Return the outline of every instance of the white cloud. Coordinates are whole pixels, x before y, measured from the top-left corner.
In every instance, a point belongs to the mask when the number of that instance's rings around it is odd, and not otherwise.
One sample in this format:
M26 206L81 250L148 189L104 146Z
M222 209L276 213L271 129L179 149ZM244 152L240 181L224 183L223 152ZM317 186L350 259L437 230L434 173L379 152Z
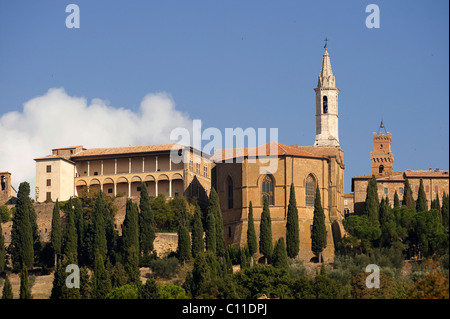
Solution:
M0 118L0 171L8 171L12 173L12 183L16 189L23 180L30 183L32 192L31 196L34 197L35 177L35 158L50 154L53 148L77 145L82 145L87 148L148 145L175 142L170 140L170 133L173 128L184 127L191 131L192 123L188 115L176 110L174 100L166 93L147 94L143 99L137 112L122 108L114 108L101 99L93 99L89 104L85 98L69 96L63 88L51 88L45 95L33 98L25 103L22 111L16 111L4 114Z

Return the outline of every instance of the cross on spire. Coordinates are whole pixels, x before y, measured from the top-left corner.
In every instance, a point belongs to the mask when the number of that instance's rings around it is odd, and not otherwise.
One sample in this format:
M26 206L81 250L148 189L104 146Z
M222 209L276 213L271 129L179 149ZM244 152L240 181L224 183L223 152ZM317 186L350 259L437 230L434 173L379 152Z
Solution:
M325 50L327 50L327 43L329 40L328 41L327 36L324 41L325 41L325 45L324 46Z

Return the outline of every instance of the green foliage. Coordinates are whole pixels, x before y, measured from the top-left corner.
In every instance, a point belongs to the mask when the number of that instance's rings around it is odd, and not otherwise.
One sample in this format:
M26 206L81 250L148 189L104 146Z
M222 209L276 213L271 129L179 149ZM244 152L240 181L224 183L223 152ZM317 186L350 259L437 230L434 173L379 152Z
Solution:
M314 212L312 229L311 234L311 248L314 254L318 257L318 262L323 262L321 256L323 249L325 249L327 245L327 232L325 224L325 217L321 203L320 190L317 186L314 203Z
M353 298L358 299L389 299L393 298L395 293L394 288L394 281L388 276L383 273L380 273L380 287L375 289L373 288L368 288L366 285L366 279L369 274L364 272L352 277L351 282L351 294Z
M67 223L63 239L63 247L62 251L64 256L66 256L68 264L78 264L78 242L76 225L75 218L75 213L72 207L73 203L71 198L68 203L67 218Z
M397 192L395 189L394 198L394 208L402 206L400 204L400 202L399 197Z
M313 289L313 293L316 299L342 299L342 287L339 281L331 278L326 273L324 265L322 263L322 267L320 273L316 276L312 285Z
M444 228L445 231L448 235L449 231L449 212L450 208L449 197L450 197L448 193L446 196L445 192L444 192L442 200L442 207L441 209L442 221Z
M358 251L361 253L367 253L370 249L372 247L372 243L376 240L381 236L381 231L379 227L375 226L369 219L367 215L358 216L354 215L343 220L343 225L345 229L350 235L342 239L341 245L346 246L351 248L351 250Z
M104 299L112 289L111 282L109 274L106 270L104 264L102 255L97 251L95 255L95 264L94 271L91 283L92 283L92 288L91 297L95 299Z
M182 287L172 284L168 284L160 286L159 291L161 300L162 299L188 299L188 298L185 291Z
M206 245L206 250L211 252L216 253L216 246L217 248L216 241L217 238L216 233L216 229L217 231L216 224L216 218L214 212L210 210L208 210L207 216L205 237Z
M193 214L195 207L189 203L187 199L183 196L177 194L177 195L170 200L169 203L171 210L174 214L174 221L175 219L174 227L178 228L179 225L188 226L191 222Z
M416 211L418 212L422 212L427 210L427 203L426 196L425 192L422 177L420 180L419 186L418 197L416 203Z
M92 289L91 285L90 278L87 267L85 266L84 266L80 268L80 295L82 299L87 299L91 298L92 294Z
M414 209L416 206L413 196L412 190L408 180L406 178L404 185L404 190L402 204L403 205L407 206L408 209Z
M156 197L150 199L151 208L152 212L153 210L156 227L159 231L176 231L178 224L175 213L174 212L163 194L160 194Z
M111 292L106 295L105 299L137 299L138 297L138 290L137 286L133 285L125 285L120 287L114 288Z
M142 183L141 188L139 209L140 207L139 222L140 250L145 254L149 254L153 251L154 247L153 245L155 237L155 220L153 211L152 211L150 198L148 194L147 188L145 183Z
M265 256L266 265L267 263L267 259L270 259L273 253L272 231L271 224L271 219L269 207L269 202L267 197L264 197L263 211L261 215L260 230L260 238L259 245L260 253Z
M248 248L251 258L253 258L253 256L257 251L258 247L257 246L257 240L255 228L254 224L253 211L252 203L250 200L249 207L248 219L247 240Z
M5 223L9 221L10 221L11 217L11 212L9 208L5 205L1 205L3 206L0 206L0 223Z
M225 253L224 233L223 228L223 222L222 213L220 208L220 204L218 195L215 189L211 188L209 199L208 209L208 216L210 213L214 215L215 229L216 227L215 233L216 237L215 242L216 247L214 252L219 256L223 257Z
M286 244L287 254L290 258L294 258L298 255L299 251L299 232L298 213L296 201L295 196L295 189L293 184L291 184L290 191L290 195L287 215L286 230Z
M273 266L277 268L282 268L288 270L289 268L289 261L287 253L285 244L284 239L282 236L276 243L275 245L272 262Z
M19 190L17 194L17 202L15 208L15 212L12 220L11 243L8 249L11 256L13 268L16 270L20 270L22 266L31 267L34 261L34 249L33 230L30 217L31 213L31 199L29 198L30 190L30 185L26 182L22 182L19 187Z
M59 202L57 199L56 201L53 209L52 220L51 241L53 249L57 255L61 254L62 240L62 232L60 216L60 207Z
M139 256L139 252L138 248L134 246L131 246L126 250L124 259L125 261L125 269L128 275L128 283L132 284L136 284L140 282Z
M139 253L139 230L138 213L138 209L136 204L132 202L132 200L128 198L126 205L126 213L125 218L123 224L122 241L122 245L124 253L128 251L130 247L134 247Z
M171 278L175 273L179 264L177 258L173 257L170 257L161 259L159 258L151 261L150 263L150 267L152 271L153 276L157 278Z
M31 288L29 284L29 280L28 273L27 269L25 265L23 265L22 268L20 275L20 299L32 299L31 290Z
M112 268L110 272L111 274L111 285L113 289L116 288L126 285L128 281L128 275L126 271L124 266L120 262L116 262L116 263Z
M183 262L189 260L191 256L191 239L188 230L185 226L181 225L180 224L178 231L178 243L177 254L180 261Z
M251 257L248 246L243 246L239 251L239 260L240 268L242 269L249 268L250 266L251 260L250 262Z
M159 299L160 297L159 288L156 282L153 278L149 278L144 285L140 285L139 287L138 294L138 298L141 299Z
M102 194L103 193L99 192L94 205L93 216L93 222L92 220L93 228L93 244L90 251L90 256L94 256L98 253L102 258L102 260L105 260L107 253L107 244L105 224L105 217L108 213L107 210L108 210Z
M203 227L201 218L202 214L200 207L197 203L195 210L193 221L192 232L192 255L194 258L200 253L204 251Z
M364 209L363 213L368 216L371 222L375 222L379 220L378 213L379 215L379 204L377 188L377 181L374 175L372 175L372 177L369 182L367 188L366 197L364 205Z
M6 262L7 262L6 255L5 243L3 233L1 227L0 228L0 273L1 273L5 270Z
M8 276L6 276L3 287L2 292L2 299L13 299L12 285L11 284Z

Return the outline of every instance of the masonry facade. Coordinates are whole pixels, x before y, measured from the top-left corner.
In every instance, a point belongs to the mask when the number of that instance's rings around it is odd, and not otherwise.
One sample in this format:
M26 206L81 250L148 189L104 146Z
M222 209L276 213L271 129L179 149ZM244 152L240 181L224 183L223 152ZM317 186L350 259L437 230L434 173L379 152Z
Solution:
M326 219L327 239L327 246L323 253L324 261L333 261L335 244L343 235L342 220L344 216L344 171L343 152L339 146L338 132L337 95L339 91L336 87L328 52L324 52L316 94L316 135L314 146L304 146L290 145L274 142L251 149L234 149L230 156L225 150L216 151L212 159L216 162L216 178L215 185L219 195L224 224L225 244L245 245L247 237L249 205L252 201L256 233L258 237L264 196L269 199L272 228L273 242L286 237L286 219L289 202L290 186L294 184L299 220L300 250L298 258L308 261L314 258L311 248L311 231L313 220L315 192L319 190ZM260 154L272 156L277 162L275 171L264 171L268 161L258 159Z
M42 202L49 200L66 200L73 196L78 196L88 190L100 190L110 196L122 195L128 197L139 196L142 183L146 184L150 196L156 196L161 193L170 199L178 194L196 198L206 200L210 190L211 180L211 164L210 156L192 148L173 144L157 145L130 147L86 149L80 146L53 149L52 154L41 158L36 158L36 202ZM173 157L171 152L175 152Z
M16 195L16 191L14 188L11 183L11 173L7 172L0 172L0 206L2 205L9 204L13 204L14 199L17 194Z

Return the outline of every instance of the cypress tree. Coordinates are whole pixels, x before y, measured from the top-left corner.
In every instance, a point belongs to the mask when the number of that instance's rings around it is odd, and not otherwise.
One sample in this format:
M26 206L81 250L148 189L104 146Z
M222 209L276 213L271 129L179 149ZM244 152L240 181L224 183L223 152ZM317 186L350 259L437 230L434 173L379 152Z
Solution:
M217 255L223 257L225 253L224 233L223 228L223 222L222 213L220 207L219 198L217 193L215 189L211 188L209 199L208 212L212 212L214 215L216 227L216 248L215 250Z
M203 227L201 219L202 214L200 208L201 207L197 204L195 209L193 222L192 233L192 254L194 258L200 253L204 251L204 250Z
M239 252L239 257L241 271L243 269L249 268L250 266L250 261L249 259L250 255L249 251L248 246L245 246L241 248Z
M104 261L107 253L107 244L105 226L104 213L107 208L101 192L99 192L94 205L93 216L93 243L90 254L91 256L95 256L95 254L99 253Z
M283 236L276 243L275 245L273 257L273 266L277 268L288 269L289 269L289 264L288 255L286 249L286 247Z
M139 208L140 208L139 220L140 240L140 249L144 255L150 254L154 247L155 232L154 219L154 215L152 209L151 210L150 198L148 194L147 188L145 183L142 183L141 187Z
M32 299L31 290L29 286L29 281L27 268L24 264L22 267L22 269L20 275L20 299Z
M145 284L144 285L140 285L138 291L138 298L141 299L159 299L160 297L159 288L156 282L153 278L148 278Z
M1 273L5 270L6 264L6 252L4 238L1 225L0 226L0 273Z
M444 192L442 200L442 207L441 209L442 221L444 228L447 233L449 232L449 209L450 211L449 195L446 195L445 192Z
M206 250L211 252L216 253L216 237L217 239L216 232L216 225L215 216L213 212L212 211L208 211L207 218L207 227L205 236L206 244Z
M30 268L33 264L34 260L33 231L30 220L30 209L31 205L29 204L30 200L29 196L30 192L30 188L28 182L22 182L19 187L19 190L17 194L17 202L15 207L16 209L12 219L11 242L9 248L9 252L11 256L13 268L16 269L21 269L22 265Z
M57 256L61 254L62 238L62 233L60 215L60 207L58 199L57 199L54 205L52 217L51 243L53 249L55 254L55 267L56 265Z
M395 191L394 198L394 208L399 207L400 207L400 202L399 197L397 191Z
M85 222L82 204L80 199L77 198L73 199L74 203L74 215L76 227L77 235L77 240L78 260L81 262L85 262L85 257L87 253L86 250L86 245L85 236L87 227Z
M287 253L290 258L294 258L298 255L299 251L299 230L298 213L295 196L295 191L294 186L295 185L291 184L290 191L290 196L287 215L286 232L286 247Z
M66 256L68 264L78 264L78 253L77 232L75 222L75 218L74 213L75 215L72 205L72 199L70 199L68 203L67 219L67 223L64 236L63 243L63 255Z
M194 297L198 295L204 287L211 279L211 274L204 253L200 253L196 258L194 262L194 266L192 272L192 281L191 292Z
M250 266L253 266L253 257L255 253L256 253L258 248L257 245L257 240L255 227L254 223L253 210L252 203L250 200L249 207L248 220L247 239L248 249L250 256Z
M53 281L53 287L52 287L50 299L62 299L62 288L65 283L65 278L62 267L62 264L60 260L58 260L57 263L55 270Z
M3 288L2 291L2 299L13 299L12 285L11 284L8 276L6 275Z
M384 198L382 198L382 200L380 204L380 210L379 215L380 221L380 225L382 225L388 221L391 213L391 208L390 206L388 197Z
M80 268L80 295L82 299L87 299L91 298L92 292L90 278L88 270L86 266L84 266Z
M440 202L439 197L437 192L436 194L436 198L432 201L431 205L431 209L434 209L438 211L439 212L441 212Z
M125 252L125 269L128 275L128 283L133 284L141 284L140 279L139 258L139 251L137 247L135 246L129 246Z
M177 251L179 260L183 262L190 259L191 246L189 233L187 228L183 225L179 225L178 230L178 247Z
M123 242L123 249L125 253L130 247L135 247L139 251L139 232L138 213L137 204L133 203L131 199L128 199L126 203L126 213L125 218L123 224L123 230L122 234Z
M319 187L317 187L315 196L314 205L314 210L313 223L311 235L312 245L312 250L314 254L318 257L318 261L322 263L322 251L326 248L327 244L327 233L325 223L325 215L321 203L321 199Z
M271 228L271 219L269 207L269 202L267 197L264 197L263 211L261 215L260 230L260 237L259 246L260 252L265 258L266 265L269 258L270 259L273 253L272 229Z
M374 175L372 175L372 177L368 184L367 188L366 197L364 205L364 214L366 214L371 222L374 222L379 220L379 204L377 188L377 183L376 179Z
M95 263L93 276L92 281L92 298L97 299L104 299L109 292L112 290L111 283L108 272L105 269L103 258L101 253L97 250L95 255L95 259L94 263Z
M404 192L403 196L402 205L405 205L409 208L407 209L411 209L415 208L415 203L413 197L412 190L408 180L406 179L405 178L404 187Z
M427 210L427 203L426 196L425 192L422 178L420 178L419 188L417 201L416 202L416 211L418 212L422 212Z

